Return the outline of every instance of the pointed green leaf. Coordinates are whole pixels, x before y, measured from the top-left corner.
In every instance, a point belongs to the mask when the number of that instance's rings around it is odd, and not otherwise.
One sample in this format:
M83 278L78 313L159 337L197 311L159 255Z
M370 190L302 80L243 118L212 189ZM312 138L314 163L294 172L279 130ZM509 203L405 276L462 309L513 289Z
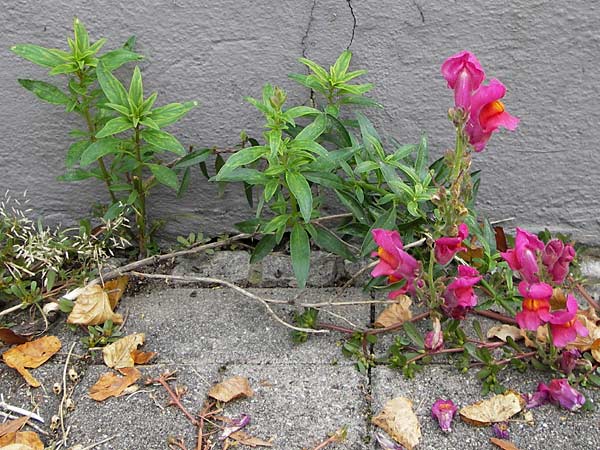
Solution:
M338 58L334 64L333 69L335 76L336 80L338 80L345 74L348 69L352 56L352 52L349 50L344 50Z
M95 54L103 47L106 42L106 38L101 38L89 47L87 51L85 52L85 56L90 56Z
M117 69L127 62L136 61L142 60L144 57L132 51L123 48L110 51L104 54L99 58L102 62L105 68L109 71L113 71Z
M165 166L156 164L146 164L149 168L155 177L158 182L176 191L178 190L179 185L179 181L176 172L169 168Z
M345 243L337 235L326 228L318 225L307 225L307 229L316 244L325 251L328 251L340 256L347 260L353 261L355 258L353 254Z
M89 37L87 31L81 21L75 16L73 23L74 34L75 40L75 44L80 53L83 53L89 46Z
M192 166L200 163L206 161L211 154L212 154L211 149L205 148L203 149L196 150L188 154L179 160L174 166L174 168L184 168Z
M308 277L310 266L310 243L308 237L308 235L302 225L297 223L293 227L290 240L290 250L293 269L299 288L304 288Z
M416 346L421 349L424 348L424 340L421 334L413 323L408 321L403 323L404 330L410 339L414 344Z
M122 105L111 103L104 103L103 107L104 106L112 109L127 117L131 116L130 115L130 109Z
M51 75L65 74L72 73L76 72L79 68L76 63L64 63L66 64L61 64L54 67L49 73Z
M139 121L139 123L151 129L160 131L160 127L157 125L155 121L154 121L149 117L145 117L145 118Z
M250 147L242 149L230 156L223 167L216 176L215 179L217 181L221 181L220 176L238 167L249 164L253 162L266 154L267 150L264 146L259 146L255 147Z
M50 49L31 44L21 44L12 46L11 49L15 54L36 64L41 66L53 68L64 63L63 59L54 53Z
M90 144L90 140L83 140L74 143L70 146L66 156L65 164L68 169L72 168L75 164L79 163L81 157L83 153L87 148Z
M143 84L141 72L138 66L135 66L130 85L129 94L129 98L130 102L134 104L137 108L141 108L143 101Z
M39 98L49 103L56 104L68 104L70 100L69 96L61 91L59 88L47 82L35 80L19 79L18 81L21 86L35 94Z
M100 61L96 70L98 81L105 95L111 103L121 105L128 108L128 96L125 89L118 79L116 79L104 65L102 61Z
M183 177L178 189L177 196L179 198L181 198L187 189L189 185L191 172L189 166L184 172Z
M311 69L314 74L317 78L322 84L328 84L329 76L328 72L322 67L316 63L308 59L304 58L299 58L299 62L303 63L305 65L310 69Z
M186 154L185 150L181 143L172 135L164 131L146 128L141 131L141 137L147 142L155 147L175 153L182 156Z
M109 154L119 153L120 151L119 145L120 141L115 138L111 137L97 140L86 148L81 155L80 164L83 167L87 166L94 162L100 158Z
M326 114L321 114L316 117L314 121L305 127L295 138L295 140L310 140L314 141L318 137L325 131L328 122Z
M104 127L100 131L96 133L96 138L99 139L119 133L127 130L133 128L133 126L129 119L124 117L119 117L109 120Z
M309 222L311 218L313 199L311 189L309 184L304 176L297 172L286 172L286 181L290 191L297 201L302 216L305 222Z
M148 113L149 113L157 98L157 93L153 92L142 104L140 108L140 115L144 115Z
M260 261L271 252L277 243L275 235L270 234L263 236L259 242L254 249L251 256L250 260L250 264L256 263Z
M170 125L178 120L199 104L195 101L189 101L191 102L179 103L172 103L152 110L151 117L161 128Z
M98 178L102 178L94 173L94 172L81 169L75 169L67 172L63 175L56 178L60 181L71 182L80 181L94 177Z

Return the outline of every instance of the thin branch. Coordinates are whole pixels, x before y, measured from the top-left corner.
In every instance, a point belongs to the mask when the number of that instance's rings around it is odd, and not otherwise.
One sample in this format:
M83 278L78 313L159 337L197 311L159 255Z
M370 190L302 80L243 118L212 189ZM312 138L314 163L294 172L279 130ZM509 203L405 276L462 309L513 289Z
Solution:
M20 309L23 305L24 304L20 303L18 304L13 306L2 311L0 311L0 317L11 313Z
M600 304L594 300L590 294L587 291L580 283L576 283L573 277L569 276L569 278L568 278L570 282L575 284L575 287L577 290L584 298L590 306L591 307L599 311L600 311Z
M44 423L44 419L42 417L35 413L19 407L13 406L5 402L3 395L0 395L0 408L2 408L20 415L26 416L41 423Z
M119 436L120 435L114 435L110 437L109 437L97 442L83 448L80 450L90 450L102 444L110 441Z
M60 423L62 435L62 444L66 446L68 430L65 430L64 423L64 405L66 401L68 394L66 381L69 362L74 348L77 342L73 342L67 355L67 356L63 370L62 381L63 394L61 400L59 407L59 411Z
M318 224L321 222L325 221L329 221L338 219L349 218L353 216L353 214L351 213L340 213L342 214L337 214L333 215L325 216L311 220L312 223Z
M512 325L516 325L517 323L515 319L508 316L503 315L503 314L488 310L472 310L472 314L473 313L480 316L485 317L496 320L503 323Z

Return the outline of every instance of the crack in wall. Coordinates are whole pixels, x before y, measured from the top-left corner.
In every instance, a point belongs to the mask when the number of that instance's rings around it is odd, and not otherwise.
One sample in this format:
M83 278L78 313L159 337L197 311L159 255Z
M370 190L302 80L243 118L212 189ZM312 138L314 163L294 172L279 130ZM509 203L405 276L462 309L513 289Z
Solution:
M349 50L354 40L356 27L357 27L357 18L352 4L352 0L346 0L348 6L351 14L352 15L353 23L352 31L349 44L346 48L347 49Z
M424 22L425 24L425 19L423 11L421 7L416 1L417 0L413 0L412 2L413 4L417 9L420 15L423 24Z

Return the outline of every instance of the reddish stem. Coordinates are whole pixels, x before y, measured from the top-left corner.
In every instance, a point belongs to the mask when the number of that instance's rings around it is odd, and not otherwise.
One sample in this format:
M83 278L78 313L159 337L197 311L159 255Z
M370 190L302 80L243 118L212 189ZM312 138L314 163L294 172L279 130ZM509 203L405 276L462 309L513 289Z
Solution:
M579 283L575 283L575 287L577 290L584 298L591 307L595 309L600 311L600 304L593 299L592 297L583 286ZM574 282L574 279L571 277L569 277L569 281Z
M177 406L184 414L193 425L198 425L198 422L181 403L181 396L174 392L170 387L167 381L173 376L173 372L167 372L154 379L149 379L146 384L158 383L162 385L169 395L171 399L170 404Z
M407 364L417 361L421 359L426 356L431 356L439 354L459 353L464 351L464 347L457 347L455 348L444 349L437 351L427 352L416 356L407 361ZM500 347L506 344L503 342L494 342L486 344L480 345L479 344L478 348L491 348L489 349Z
M404 322L398 322L387 327L367 330L366 334L374 335L397 330L403 327ZM410 319L409 322L416 322L425 318L426 318L430 315L430 311L425 312L415 316Z
M506 324L516 325L517 323L515 319L497 312L492 311L488 310L472 310L472 313L499 321Z

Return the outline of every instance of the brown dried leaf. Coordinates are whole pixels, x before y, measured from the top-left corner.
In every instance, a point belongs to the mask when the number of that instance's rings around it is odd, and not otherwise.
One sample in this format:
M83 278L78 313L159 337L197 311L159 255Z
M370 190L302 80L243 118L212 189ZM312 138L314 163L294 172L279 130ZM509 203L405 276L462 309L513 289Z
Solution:
M242 445L253 447L272 447L272 439L268 441L265 441L259 438L253 437L242 431L238 431L232 434L228 437L232 438Z
M1 437L9 433L12 433L17 431L28 421L29 417L23 415L23 417L0 424L0 437Z
M577 317L582 324L588 329L588 336L584 337L578 336L575 341L567 346L567 349L571 349L575 348L583 352L591 349L594 344L600 337L600 327L598 324L598 318L592 307L584 310L580 310L577 315Z
M106 365L111 368L117 369L134 366L134 361L132 354L137 348L139 346L143 344L145 337L144 333L138 333L136 334L128 335L111 344L103 348L103 358Z
M135 349L131 354L135 364L141 365L145 364L154 358L157 354L156 352L145 352Z
M12 330L4 327L0 327L0 341L1 341L8 345L22 344L30 340L25 337L16 333Z
M208 392L208 396L223 402L228 402L234 399L242 397L249 397L253 396L253 392L250 386L247 378L239 376L235 376L213 386Z
M421 432L419 423L417 417L412 409L413 403L408 399L404 397L398 397L391 400L387 401L382 410L378 415L372 418L372 423L381 428L408 450L412 450L418 443L421 437Z
M598 362L600 362L600 339L597 339L591 346L590 348L592 357Z
M490 438L490 442L504 450L519 450L512 442L505 440L497 438Z
M40 383L36 380L26 368L36 368L43 364L57 352L61 347L61 342L56 336L45 336L36 340L19 345L8 350L2 355L6 365L17 370L23 377L27 383L33 387L39 387Z
M111 372L103 374L96 383L90 388L89 393L91 398L97 401L103 401L110 397L117 397L122 394L125 390L127 388L137 381L141 376L141 372L135 368L122 368L120 371L124 376L117 375Z
M395 324L402 323L412 318L412 313L410 307L413 301L407 296L403 295L396 298L395 302L386 308L377 318L374 324L375 327L380 327L384 328Z
M37 433L30 431L26 431L24 432L14 432L7 434L0 439L0 449L4 450L8 449L21 450L44 450L44 445L37 434Z
M490 339L495 337L505 342L507 341L507 337L511 337L513 340L517 341L524 338L524 334L521 329L517 327L512 325L505 324L500 326L496 326L489 329L487 333L487 338Z
M108 294L110 306L114 310L126 289L128 284L129 278L128 276L124 275L109 281L104 284L104 291Z
M521 411L525 407L525 402L519 393L509 390L503 394L497 395L490 398L462 408L459 413L463 421L475 426L486 426L492 423L507 421L510 418Z
M72 310L66 321L71 324L92 325L98 325L110 320L116 324L123 323L122 315L114 313L111 307L109 296L100 286L94 285L84 290L77 298Z

